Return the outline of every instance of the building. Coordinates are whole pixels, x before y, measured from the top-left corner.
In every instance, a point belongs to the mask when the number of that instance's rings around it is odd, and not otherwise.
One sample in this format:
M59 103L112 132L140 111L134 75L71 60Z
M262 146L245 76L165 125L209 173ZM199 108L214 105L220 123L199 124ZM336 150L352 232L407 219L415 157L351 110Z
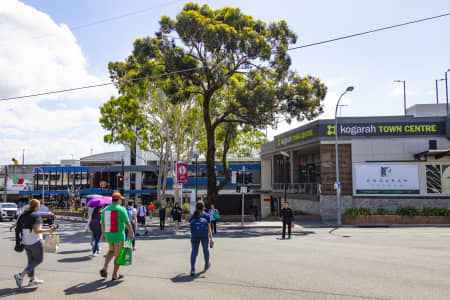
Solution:
M261 200L262 214L266 215L279 209L285 196L294 208L310 214L320 215L324 220L336 219L337 212L335 183L336 179L335 136L337 131L339 140L339 162L342 202L342 211L351 207L383 208L394 212L398 206L429 207L450 207L450 119L446 114L445 104L414 105L408 109L406 116L368 117L350 117L338 118L337 129L333 120L318 120L276 136L273 141L262 145L261 162Z

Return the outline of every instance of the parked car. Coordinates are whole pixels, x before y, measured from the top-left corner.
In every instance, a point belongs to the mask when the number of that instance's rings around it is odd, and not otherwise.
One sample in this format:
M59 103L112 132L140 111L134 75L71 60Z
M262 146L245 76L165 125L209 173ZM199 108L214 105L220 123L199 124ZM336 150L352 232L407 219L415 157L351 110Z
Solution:
M15 219L16 217L17 212L18 208L16 204L14 203L0 203L0 221L7 220L11 221Z
M41 217L44 224L52 225L54 223L55 217L54 213L46 206L41 204L39 211L39 213Z

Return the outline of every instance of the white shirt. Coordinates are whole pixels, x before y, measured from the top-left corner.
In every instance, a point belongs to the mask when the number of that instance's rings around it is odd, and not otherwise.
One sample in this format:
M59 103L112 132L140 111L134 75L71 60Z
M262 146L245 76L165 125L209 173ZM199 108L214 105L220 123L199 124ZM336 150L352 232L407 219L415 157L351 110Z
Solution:
M145 206L141 205L138 208L138 216L143 217L145 217L146 213L146 210Z

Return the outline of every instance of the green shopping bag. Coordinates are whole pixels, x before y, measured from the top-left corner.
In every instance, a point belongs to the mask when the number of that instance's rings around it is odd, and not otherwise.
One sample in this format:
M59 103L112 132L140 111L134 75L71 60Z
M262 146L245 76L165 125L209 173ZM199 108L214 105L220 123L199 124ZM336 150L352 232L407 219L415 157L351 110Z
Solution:
M117 259L116 263L119 265L127 266L132 264L132 244L131 240L128 240L125 244L125 246L123 247L119 256Z
M215 220L219 220L220 219L220 215L218 213L214 213L213 216Z

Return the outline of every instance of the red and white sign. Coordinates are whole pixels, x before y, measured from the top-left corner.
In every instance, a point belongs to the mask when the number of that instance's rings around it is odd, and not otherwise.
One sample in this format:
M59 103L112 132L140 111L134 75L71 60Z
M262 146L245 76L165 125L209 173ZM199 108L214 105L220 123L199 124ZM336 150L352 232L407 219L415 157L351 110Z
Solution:
M187 183L188 181L188 164L186 163L177 163L177 183Z

